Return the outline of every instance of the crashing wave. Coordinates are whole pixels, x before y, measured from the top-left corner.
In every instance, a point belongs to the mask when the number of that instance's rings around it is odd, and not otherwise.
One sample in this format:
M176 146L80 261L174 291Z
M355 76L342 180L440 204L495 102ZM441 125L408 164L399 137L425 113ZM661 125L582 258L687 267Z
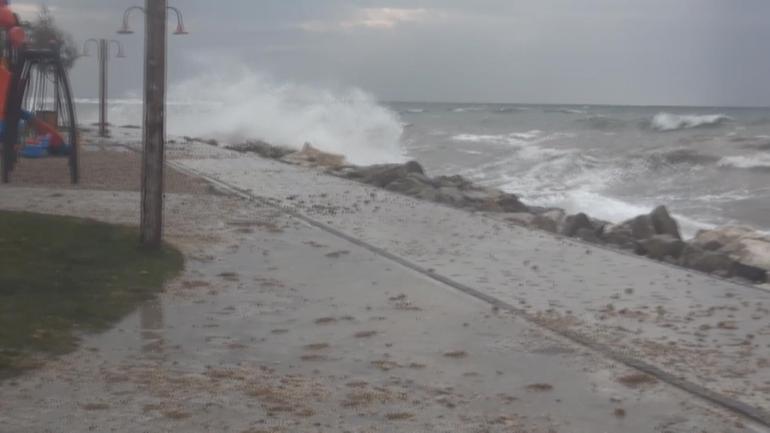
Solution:
M723 114L707 115L681 115L664 112L661 112L654 116L650 123L650 127L655 130L662 132L666 132L705 127L716 127L733 120L732 118Z

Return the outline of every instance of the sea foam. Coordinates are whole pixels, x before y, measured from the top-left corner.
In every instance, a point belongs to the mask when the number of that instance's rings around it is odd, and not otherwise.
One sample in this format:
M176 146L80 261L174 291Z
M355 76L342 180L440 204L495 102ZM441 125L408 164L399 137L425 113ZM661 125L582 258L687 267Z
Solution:
M707 115L681 115L664 112L661 112L654 116L650 123L651 128L661 132L665 132L703 127L709 127L718 126L722 124L733 120L732 118L723 114Z

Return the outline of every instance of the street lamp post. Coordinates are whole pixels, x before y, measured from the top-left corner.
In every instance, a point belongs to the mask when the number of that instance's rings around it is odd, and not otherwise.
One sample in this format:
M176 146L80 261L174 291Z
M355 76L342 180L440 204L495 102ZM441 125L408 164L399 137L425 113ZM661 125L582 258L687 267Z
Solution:
M115 40L99 39L89 39L84 43L83 52L83 56L89 56L89 44L92 43L97 46L97 59L99 70L99 137L107 137L109 134L108 129L107 110L108 88L108 65L112 47L117 46L117 58L125 58L123 47L121 43Z
M163 213L163 182L165 135L166 58L167 32L167 11L172 10L177 16L177 28L174 34L181 35L187 34L184 25L181 10L167 6L167 0L146 0L144 8L137 6L128 8L125 12L119 34L130 34L129 21L131 13L136 10L143 11L146 16L144 97L142 180L141 224L140 228L142 245L151 249L159 249L162 243Z

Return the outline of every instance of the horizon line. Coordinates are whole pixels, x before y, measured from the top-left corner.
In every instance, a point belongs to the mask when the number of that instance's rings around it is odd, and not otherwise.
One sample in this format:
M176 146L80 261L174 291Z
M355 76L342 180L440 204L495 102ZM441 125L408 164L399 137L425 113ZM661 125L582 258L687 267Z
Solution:
M646 108L719 108L742 109L770 109L770 105L697 105L675 104L637 104L631 103L627 104L607 103L575 103L567 102L563 103L525 102L495 102L475 101L471 102L455 101L437 101L395 100L381 99L380 102L388 104L395 104L399 103L408 104L443 104L470 105L474 104L495 105L542 106L547 106L562 107L566 106L573 107L623 107Z

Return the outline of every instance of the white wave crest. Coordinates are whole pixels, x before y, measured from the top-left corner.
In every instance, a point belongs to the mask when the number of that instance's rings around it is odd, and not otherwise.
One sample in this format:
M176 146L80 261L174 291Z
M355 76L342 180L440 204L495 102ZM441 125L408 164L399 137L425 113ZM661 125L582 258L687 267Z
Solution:
M746 169L757 169L770 170L770 154L761 154L763 155L745 156L734 156L722 158L718 163L719 167Z
M452 140L456 141L478 143L520 146L533 141L541 137L543 132L539 130L532 130L527 132L494 135L484 134L459 134L452 137Z
M654 116L650 124L653 129L661 132L665 132L711 126L718 126L726 122L732 121L732 118L723 114L707 115L681 115L664 112L661 112Z

